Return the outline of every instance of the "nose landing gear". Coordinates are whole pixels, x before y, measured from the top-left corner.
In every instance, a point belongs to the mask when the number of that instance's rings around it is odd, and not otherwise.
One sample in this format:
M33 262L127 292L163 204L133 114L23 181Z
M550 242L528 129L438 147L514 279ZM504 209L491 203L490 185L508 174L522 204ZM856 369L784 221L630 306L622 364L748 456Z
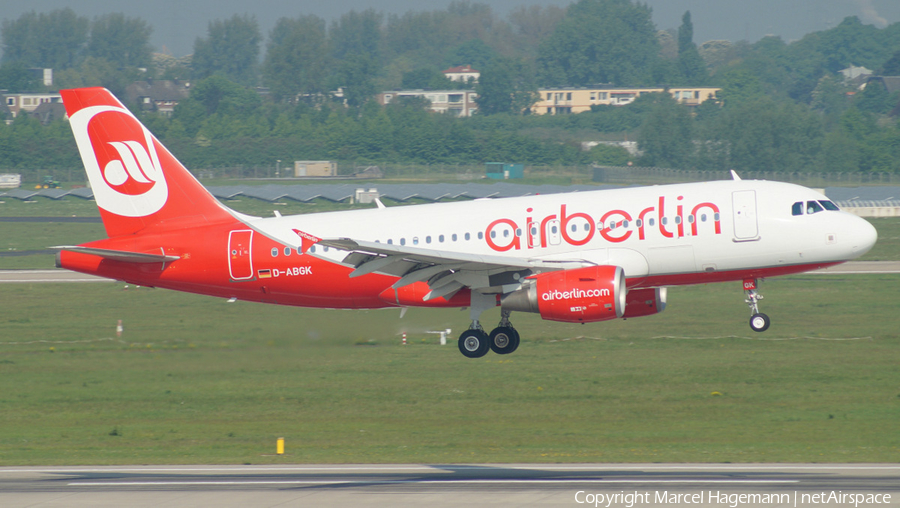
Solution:
M762 332L768 329L770 325L770 319L766 314L759 312L758 303L764 297L757 291L757 283L756 279L746 279L743 283L743 287L748 299L744 300L749 306L752 314L749 323L752 330L756 332Z

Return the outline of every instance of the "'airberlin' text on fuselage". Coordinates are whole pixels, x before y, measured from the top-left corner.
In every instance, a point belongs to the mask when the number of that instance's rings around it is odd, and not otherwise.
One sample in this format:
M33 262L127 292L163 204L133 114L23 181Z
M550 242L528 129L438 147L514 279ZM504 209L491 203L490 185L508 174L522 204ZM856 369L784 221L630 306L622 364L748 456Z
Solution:
M486 227L485 241L491 249L501 252L511 250L542 248L563 243L574 246L582 246L591 241L597 233L606 241L614 243L624 242L637 233L637 240L645 240L655 228L663 238L681 238L687 235L695 236L699 234L700 223L710 221L716 235L721 234L719 206L711 202L701 202L692 207L686 216L682 196L677 196L674 216L666 217L665 196L659 196L657 205L644 208L636 216L624 210L616 209L607 211L598 220L584 212L567 213L567 204L561 204L559 213L536 219L526 215L523 224L507 218L496 219ZM526 208L528 214L533 213L533 208Z

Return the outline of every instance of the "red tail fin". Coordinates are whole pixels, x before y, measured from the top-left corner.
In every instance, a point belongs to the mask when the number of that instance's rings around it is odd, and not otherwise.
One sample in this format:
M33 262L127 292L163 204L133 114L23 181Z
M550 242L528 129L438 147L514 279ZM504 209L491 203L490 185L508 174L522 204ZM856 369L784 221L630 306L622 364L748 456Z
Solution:
M132 234L151 226L169 222L178 227L234 219L231 215L141 123L105 88L85 88L60 91L84 166L86 171L108 235L112 237Z

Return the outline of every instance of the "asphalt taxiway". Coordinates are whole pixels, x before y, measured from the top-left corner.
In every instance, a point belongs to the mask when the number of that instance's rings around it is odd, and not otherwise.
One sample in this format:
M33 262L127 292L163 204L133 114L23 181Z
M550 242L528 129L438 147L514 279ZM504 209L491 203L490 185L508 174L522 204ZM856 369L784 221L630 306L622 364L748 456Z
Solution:
M180 507L389 506L567 506L590 505L624 507L651 506L855 506L900 506L900 465L886 464L513 464L464 465L385 464L379 465L176 466L44 467L0 467L0 506L40 508L118 506L143 507L176 506Z

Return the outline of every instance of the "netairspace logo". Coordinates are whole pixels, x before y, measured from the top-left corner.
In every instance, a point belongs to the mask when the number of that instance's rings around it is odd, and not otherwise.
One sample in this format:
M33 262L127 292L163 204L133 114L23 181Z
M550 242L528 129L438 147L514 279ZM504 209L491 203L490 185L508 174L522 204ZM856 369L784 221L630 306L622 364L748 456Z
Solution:
M617 493L589 493L585 491L578 491L575 495L575 503L602 507L623 506L627 508L643 505L651 505L656 506L665 505L680 506L696 504L719 505L723 507L736 508L743 506L770 506L774 505L795 506L829 506L858 508L862 506L891 504L892 494L858 493L844 493L840 491L762 493L739 493L715 491L710 490L691 493L679 493L666 491L644 492L635 491L631 492L621 491Z

